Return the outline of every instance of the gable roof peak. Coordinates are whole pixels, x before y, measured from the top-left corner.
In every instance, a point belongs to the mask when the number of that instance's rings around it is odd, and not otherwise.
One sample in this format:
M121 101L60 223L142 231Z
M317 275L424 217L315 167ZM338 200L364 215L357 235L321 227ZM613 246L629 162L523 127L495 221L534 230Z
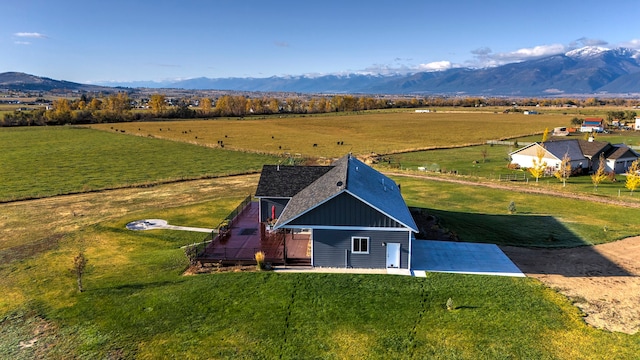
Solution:
M314 208L345 191L412 230L418 232L417 227L395 182L350 154L347 154L334 162L330 170L296 194L291 200L276 223L276 228L284 225L293 219Z

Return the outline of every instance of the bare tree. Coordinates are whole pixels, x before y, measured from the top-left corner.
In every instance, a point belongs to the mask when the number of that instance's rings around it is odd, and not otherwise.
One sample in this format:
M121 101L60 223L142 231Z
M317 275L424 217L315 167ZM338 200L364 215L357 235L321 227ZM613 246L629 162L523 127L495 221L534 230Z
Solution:
M569 154L565 153L561 161L559 169L554 173L554 176L563 182L563 187L566 187L566 183L567 179L571 176L572 167L571 169L571 160L568 155Z
M79 292L83 292L83 286L82 279L88 260L87 260L82 252L80 252L74 259L73 266L74 264L73 270L71 270L75 273L77 280L77 284Z
M486 159L488 155L488 149L487 151L486 147L483 147L480 152L481 156L482 156L483 162L484 164L486 161Z
M547 166L547 162L543 160L546 153L546 150L542 144L537 150L536 155L537 153L536 159L532 159L533 165L531 168L527 169L536 180L536 184L538 182L539 178L543 176Z
M595 190L596 192L599 184L607 178L607 175L605 171L605 160L603 155L601 153L599 160L599 166L597 170L594 174L591 175L592 183L594 184Z
M626 180L625 187L630 190L632 194L634 190L638 189L640 186L640 168L639 161L635 160L631 165L627 171L626 174L627 179Z

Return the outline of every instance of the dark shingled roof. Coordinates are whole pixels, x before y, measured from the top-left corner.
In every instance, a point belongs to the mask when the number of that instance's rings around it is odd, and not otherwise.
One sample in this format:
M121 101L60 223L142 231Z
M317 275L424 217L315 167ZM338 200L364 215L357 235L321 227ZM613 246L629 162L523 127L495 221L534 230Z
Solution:
M585 157L590 159L603 153L605 156L614 148L609 142L594 141L590 141L579 139L570 139L568 140L556 140L548 141L542 144L545 148L548 151L560 159L567 153L572 160L576 160L580 158Z
M562 159L566 153L570 159L575 161L585 159L581 148L577 140L560 140L556 141L548 141L542 144L546 150L555 156L557 159Z
M279 197L290 198L332 169L332 166L293 166L271 165L264 165L255 195L257 197Z
M599 156L600 153L609 151L612 146L609 142L593 141L589 141L580 139L578 141L585 157L592 158L597 155Z
M635 151L624 145L618 145L614 147L615 150L608 155L607 158L610 159L633 158L638 158L639 155Z

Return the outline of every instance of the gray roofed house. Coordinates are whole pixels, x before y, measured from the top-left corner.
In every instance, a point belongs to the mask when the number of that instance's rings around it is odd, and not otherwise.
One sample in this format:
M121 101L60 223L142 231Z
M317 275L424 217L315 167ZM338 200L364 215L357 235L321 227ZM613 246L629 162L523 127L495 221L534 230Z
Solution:
M411 242L418 229L401 195L400 188L394 181L349 154L337 160L323 172L316 169L313 173L301 166L289 167L285 170L290 178L295 178L297 172L308 181L316 174L316 179L289 197L284 197L285 192L275 186L261 185L275 175L271 173L262 174L256 197L260 198L260 207L267 207L266 211L261 209L261 222L270 219L269 214L276 216L277 220L272 219L274 231L307 232L311 234L310 251L311 265L322 267L393 268L410 269ZM306 181L292 180L292 186L298 186ZM267 191L272 189L276 195L271 197Z
M632 163L640 158L640 154L632 149L625 145L619 144L621 145L614 145L613 151L606 158L606 166L609 171L613 171L616 173L624 173L628 170Z
M528 168L534 166L532 162L538 158L538 152L544 152L543 161L547 162L547 168L549 173L553 172L558 169L565 153L570 159L572 169L582 169L586 172L591 172L598 169L600 156L604 156L606 167L605 171L612 171L616 173L624 173L632 162L640 156L637 153L623 144L617 145L613 145L607 142L589 140L568 139L570 140L561 140L549 141L542 143L533 143L510 153L511 163L516 164L523 168Z

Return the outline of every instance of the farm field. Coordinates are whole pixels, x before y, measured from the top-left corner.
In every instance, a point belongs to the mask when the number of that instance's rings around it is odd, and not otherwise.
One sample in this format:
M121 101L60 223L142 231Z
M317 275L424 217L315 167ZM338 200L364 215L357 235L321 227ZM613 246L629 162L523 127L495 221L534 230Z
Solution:
M39 128L20 128L0 129L0 141L3 147L0 157L2 168L0 175L0 201L28 198L33 198L128 186L150 185L158 182L237 174L259 171L263 164L272 164L277 161L273 156L224 151L181 143L114 134L77 127L43 127Z
M112 132L124 130L130 134L150 136L208 146L219 147L222 140L225 149L261 152L279 155L284 153L299 154L304 157L340 157L350 152L357 155L373 153L384 154L421 149L482 144L488 140L515 137L541 133L548 127L566 126L572 117L561 115L540 115L533 117L520 114L466 113L413 113L405 112L375 112L360 114L329 115L262 119L221 119L190 121L151 122L90 125L94 128Z
M0 129L1 144L11 144L1 156L3 169L19 169L28 175L51 162L51 173L38 177L37 188L53 179L67 184L70 195L31 200L0 203L0 288L5 289L0 300L0 358L147 358L170 357L201 358L397 358L486 359L501 358L578 359L633 358L640 350L640 336L595 329L585 324L582 312L571 304L592 299L568 297L532 278L507 278L432 273L426 278L345 274L221 273L183 277L187 261L181 246L201 241L204 234L163 230L135 233L124 228L129 221L161 217L172 224L213 228L247 195L255 192L258 174L214 178L226 174L241 174L258 170L263 164L281 162L284 158L259 154L272 153L266 143L279 138L260 129L277 128L302 150L312 141L309 152L319 157L341 156L348 145L324 145L341 127L341 120L348 119L345 133L354 138L353 148L367 149L370 136L387 133L392 153L403 148L409 132L385 125L387 114L250 120L211 120L98 125L99 131L77 128ZM579 199L526 193L520 189L537 185L518 183L508 190L398 176L392 178L400 184L407 203L439 218L439 225L463 241L537 247L545 250L608 243L640 234L636 208L625 206L636 198L623 198L623 204L601 204L584 197ZM488 147L487 162L483 162L479 146L389 155L388 170L434 164L446 168L483 165L466 177L481 182L480 177L505 163L505 147ZM482 143L487 135L445 132L452 120L449 113L431 124L410 114L391 113L397 128L406 121L420 129L436 128L455 145ZM89 260L84 293L78 293L71 270L73 257L82 250ZM520 114L490 115L512 120L496 120L507 135L522 136ZM93 193L86 179L101 178L107 165L98 162L110 163L108 183L94 188L116 188ZM439 146L441 139L429 135L422 140L411 140L411 146ZM265 142L239 140L243 130ZM130 167L132 160L149 157L155 161ZM128 187L137 175L146 187ZM450 297L457 307L449 312L444 305ZM518 206L515 214L507 214L511 200ZM551 183L537 186L564 192ZM72 151L88 154L85 158L71 156ZM219 134L226 147L216 149ZM316 137L324 120L328 129ZM7 192L7 199L16 198L14 189ZM555 119L568 122L563 115L553 115ZM170 182L179 178L199 180ZM602 184L596 197L606 191ZM419 172L403 170L406 176ZM241 148L247 153L227 150Z
M375 275L334 274L224 273L182 277L187 261L180 246L199 241L203 234L165 230L134 232L124 229L127 222L147 218L163 218L172 223L188 226L210 226L219 222L246 194L255 190L257 174L221 179L207 179L184 183L165 184L146 189L124 189L20 202L0 204L3 216L0 231L13 239L41 240L31 245L7 247L3 240L0 285L5 290L0 305L0 357L17 358L119 357L124 358L170 357L215 358L288 358L333 356L347 358L455 358L468 359L509 357L551 359L600 358L632 358L640 349L639 336L608 332L588 327L570 300L534 279L445 274L430 274L427 278ZM536 238L558 230L558 242L570 247L575 237L595 237L601 222L582 232L570 235L587 220L579 210L564 212L582 201L557 204L546 212L550 202L546 196L492 192L468 186L445 187L429 181L398 178L409 204L431 209L452 230L467 212L472 226L480 229L503 228L498 242L521 237L530 244L551 247L559 245ZM73 258L81 250L89 260L84 293L77 293L74 276L69 272ZM602 208L603 223L627 215L624 208ZM512 196L517 195L518 215L506 215L506 203ZM445 310L448 297L454 301L456 310ZM615 228L611 232L623 237L626 230ZM464 240L475 240L466 233L458 234ZM528 239L523 235L528 231L538 231ZM518 227L532 221L528 230ZM32 347L19 346L34 340Z

